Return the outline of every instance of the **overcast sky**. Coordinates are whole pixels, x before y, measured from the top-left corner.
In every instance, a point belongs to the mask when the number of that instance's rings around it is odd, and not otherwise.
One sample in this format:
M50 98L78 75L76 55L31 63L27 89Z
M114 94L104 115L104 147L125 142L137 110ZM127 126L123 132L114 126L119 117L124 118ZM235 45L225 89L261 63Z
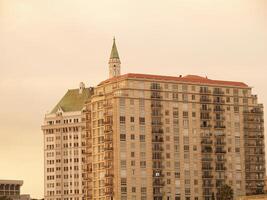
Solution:
M111 48L113 35L117 37L117 44L122 64L122 73L130 72L171 75L189 74L206 75L212 79L218 79L242 81L254 87L253 92L259 95L259 101L267 105L267 0L136 0L132 1L118 0L6 0L0 0L0 159L0 179L24 179L23 193L28 193L37 198L43 197L43 137L40 129L45 113L51 110L69 88L78 88L79 82L84 81L87 86L94 86L108 76L108 59Z

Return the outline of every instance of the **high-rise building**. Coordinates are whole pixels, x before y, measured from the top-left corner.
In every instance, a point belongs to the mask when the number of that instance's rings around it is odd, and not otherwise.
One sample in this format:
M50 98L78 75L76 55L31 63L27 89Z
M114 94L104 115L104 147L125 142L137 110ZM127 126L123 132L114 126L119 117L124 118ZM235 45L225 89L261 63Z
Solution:
M78 89L69 90L54 108L51 112L45 115L44 123L42 127L44 138L44 200L81 200L83 196L83 171L85 144L85 126L84 111L85 101L90 97L91 89L84 87L86 86L81 82Z
M94 89L94 93L86 103L86 139L86 165L85 198L95 200L152 200L220 200L221 187L226 184L232 188L235 196L258 193L263 191L265 170L263 121L263 106L257 102L257 96L252 94L251 87L241 82L221 81L193 75L175 77L141 74L130 74L120 75L120 62L116 46L114 41L110 59L110 78L102 82Z
M258 103L257 96L252 94L252 88L241 82L212 80L208 78L193 75L181 76L165 76L142 74L120 74L121 63L114 38L109 64L109 79L103 81L92 90L84 89L81 94L81 88L71 95L70 99L64 97L51 113L46 116L43 128L45 139L45 198L50 200L75 200L82 197L87 200L220 200L221 188L226 184L233 189L234 197L259 193L263 191L265 171L263 115L263 105ZM79 154L75 154L75 133L79 134ZM79 170L75 172L75 159L79 160L76 166ZM80 170L83 163L83 172ZM75 190L79 195L75 196ZM75 182L80 186L77 188Z

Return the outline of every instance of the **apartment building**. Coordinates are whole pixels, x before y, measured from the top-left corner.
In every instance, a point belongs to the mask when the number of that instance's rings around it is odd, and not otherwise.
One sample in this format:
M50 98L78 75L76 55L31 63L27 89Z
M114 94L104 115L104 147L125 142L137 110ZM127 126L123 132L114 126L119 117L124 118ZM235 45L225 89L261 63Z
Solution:
M54 108L51 112L45 115L44 123L42 127L44 139L44 200L81 200L83 196L83 171L85 144L85 127L84 110L85 102L90 96L92 88L85 88L84 83L81 83L78 89L69 90Z
M220 200L221 187L226 183L233 189L234 197L262 193L264 185L265 163L263 117L263 105L258 103L257 96L252 93L252 88L241 82L213 80L206 77L192 75L182 76L164 76L132 73L121 75L121 64L116 44L114 39L109 62L109 79L103 81L93 88L87 90L82 83L79 89L69 91L49 114L45 115L45 121L43 126L45 146L45 200L77 200L82 198L88 200L211 200L215 199Z
M263 127L263 105L258 103L257 96L252 94L252 89L246 84L241 82L221 81L193 75L175 77L141 74L131 74L120 75L120 58L114 41L109 62L110 77L94 88L94 92L86 103L86 163L84 168L85 172L85 199L100 200L166 200L220 200L221 185L227 184L233 189L235 197L250 194L259 193L263 190L265 171L264 132Z

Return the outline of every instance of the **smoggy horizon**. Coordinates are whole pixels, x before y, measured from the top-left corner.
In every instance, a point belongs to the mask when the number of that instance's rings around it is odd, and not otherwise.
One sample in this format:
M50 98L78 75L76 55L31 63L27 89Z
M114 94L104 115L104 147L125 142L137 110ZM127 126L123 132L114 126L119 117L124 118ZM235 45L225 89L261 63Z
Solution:
M253 87L253 93L258 95L261 103L267 106L267 89L266 84L267 62L267 2L263 0L180 0L154 1L150 0L129 2L121 0L92 2L84 0L69 1L35 0L0 0L0 90L1 94L0 103L1 107L0 124L0 179L23 179L22 193L28 193L35 198L43 198L43 138L41 127L45 114L52 110L68 89L77 88L82 80L87 86L95 86L100 82L108 78L108 60L112 44L113 35L115 37L122 64L122 74L129 73L142 73L174 76L192 74L204 76L213 79L244 82Z

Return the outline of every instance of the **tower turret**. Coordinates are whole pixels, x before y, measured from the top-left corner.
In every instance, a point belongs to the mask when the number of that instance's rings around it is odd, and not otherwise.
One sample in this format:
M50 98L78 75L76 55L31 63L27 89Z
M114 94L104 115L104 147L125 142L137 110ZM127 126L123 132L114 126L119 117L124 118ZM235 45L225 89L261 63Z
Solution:
M116 45L115 38L113 40L113 44L110 56L109 63L109 78L115 77L120 75L120 64L121 64L118 52Z

